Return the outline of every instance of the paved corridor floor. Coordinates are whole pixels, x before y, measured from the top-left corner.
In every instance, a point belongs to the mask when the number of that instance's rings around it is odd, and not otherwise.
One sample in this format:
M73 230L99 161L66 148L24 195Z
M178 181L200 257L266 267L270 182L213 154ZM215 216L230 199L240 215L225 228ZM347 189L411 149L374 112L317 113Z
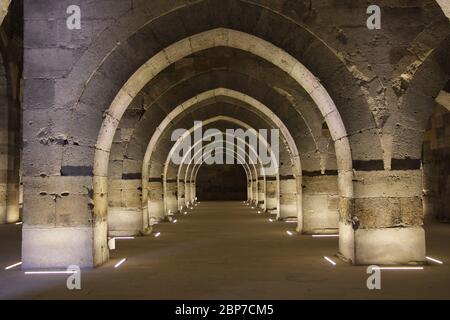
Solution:
M153 236L116 241L116 250L111 251L111 260L100 268L82 271L82 290L70 292L66 287L67 275L26 275L18 268L7 271L3 268L20 260L20 225L0 226L0 299L195 299L356 299L405 298L450 298L450 225L435 225L428 234L428 254L445 261L445 265L427 265L423 271L382 271L382 290L368 291L366 284L366 267L349 265L334 256L338 248L338 238L315 238L305 235L288 235L286 231L295 231L295 224L283 222L269 222L269 214L261 214L239 202L211 202L201 204L186 215L178 214L176 223L161 223L155 227L155 232L161 232L159 237ZM338 265L332 266L323 256L331 257ZM114 265L123 258L128 258L117 270Z

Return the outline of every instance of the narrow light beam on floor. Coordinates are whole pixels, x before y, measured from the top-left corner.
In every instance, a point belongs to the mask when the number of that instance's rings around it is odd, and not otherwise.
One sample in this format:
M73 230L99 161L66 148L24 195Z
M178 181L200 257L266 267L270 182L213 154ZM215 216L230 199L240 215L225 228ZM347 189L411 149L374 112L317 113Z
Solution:
M160 232L159 232L155 234L155 238L159 237L161 234Z
M336 266L336 262L333 261L333 260L326 256L324 256L324 259L328 261L328 262L334 266Z
M117 263L114 267L117 268L121 266L121 265L127 261L127 259L125 258L123 259Z
M403 270L407 271L418 270L424 270L424 268L422 267L375 267L372 269L379 270Z
M19 266L22 265L22 262L18 262L18 263L11 265L7 267L5 267L5 270L9 270Z
M339 234L324 234L320 235L312 235L312 237L317 238L326 238L335 237L339 237Z
M289 231L286 231L286 232L289 236L293 236L293 232Z
M174 221L173 219L173 223L177 223L177 222L176 218Z
M435 259L431 257L428 257L427 255L426 259L430 261L434 262L438 264L443 264L443 262L439 260Z
M268 219L270 220L268 221L272 223L273 221L273 219Z
M189 213L185 211L184 214L185 215L187 215Z
M70 274L74 274L78 272L76 271L28 271L30 272L25 272L25 275L58 275L63 274L65 275Z
M18 222L14 224L18 225L22 225L24 223L22 222Z

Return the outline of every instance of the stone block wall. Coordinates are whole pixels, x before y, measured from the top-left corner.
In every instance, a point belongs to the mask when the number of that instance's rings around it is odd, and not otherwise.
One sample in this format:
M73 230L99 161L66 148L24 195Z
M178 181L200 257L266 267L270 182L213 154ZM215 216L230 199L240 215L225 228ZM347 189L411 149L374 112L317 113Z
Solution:
M438 104L437 104L425 135L423 150L424 188L424 206L425 216L427 220L435 220L450 223L450 111Z
M13 223L21 220L22 195L21 176L21 167L22 163L21 156L22 145L21 114L21 109L22 59L23 55L22 46L22 25L21 23L23 15L21 1L16 1L12 4L8 1L0 1L0 20L2 36L0 42L0 49L1 53L0 62L0 224L5 223Z

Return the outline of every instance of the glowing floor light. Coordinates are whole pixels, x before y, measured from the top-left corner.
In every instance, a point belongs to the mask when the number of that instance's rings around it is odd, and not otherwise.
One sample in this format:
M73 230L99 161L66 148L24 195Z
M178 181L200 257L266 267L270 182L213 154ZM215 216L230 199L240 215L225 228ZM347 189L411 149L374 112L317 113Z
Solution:
M441 261L427 256L426 259L430 261L434 262L438 264L443 264L443 262Z
M155 234L155 238L159 237L161 234L161 232L159 232Z
M334 266L336 266L336 262L333 261L333 260L326 256L324 256L324 259L328 261L328 262Z
M272 223L273 221L273 219L268 219L270 220L268 221Z
M125 236L121 237L114 237L114 239L119 240L131 240L135 239L135 237L129 236Z
M286 231L286 232L289 236L293 236L293 233L290 231Z
M189 213L186 211L185 210L184 215L187 215Z
M64 270L66 271L31 271L25 272L25 275L57 275L61 274L65 275L70 274L74 274L78 272L76 271L70 271Z
M11 265L7 267L5 267L5 270L9 270L19 266L22 265L22 262L18 262L18 263Z
M18 225L22 225L24 223L22 222L18 222L14 224Z
M118 268L119 267L128 260L125 258L123 259L117 263L114 267L114 268Z
M176 219L172 221L174 222L172 223L177 223L177 219Z
M377 270L404 270L408 271L415 270L424 270L424 268L422 267L375 267L372 269Z
M317 238L322 238L335 237L339 237L339 234L323 234L319 235L312 235L312 237Z

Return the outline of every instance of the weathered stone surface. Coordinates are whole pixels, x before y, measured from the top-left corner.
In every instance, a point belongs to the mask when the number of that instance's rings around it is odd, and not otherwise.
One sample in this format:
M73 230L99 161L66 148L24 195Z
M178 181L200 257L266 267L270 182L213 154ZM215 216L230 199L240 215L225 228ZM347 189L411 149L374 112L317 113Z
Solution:
M422 205L422 159L425 174L426 208L431 200L438 216L447 218L449 182L447 166L449 142L448 116L442 113L435 115L430 130L427 120L449 75L447 9L444 4L392 1L383 4L383 29L370 33L365 26L367 4L344 3L328 0L310 3L226 0L188 1L143 1L115 0L81 1L82 30L68 30L65 25L68 1L24 0L23 74L20 35L15 34L16 2L11 3L11 15L6 15L9 1L0 2L0 24L4 18L6 68L10 74L0 71L0 99L0 223L7 220L5 210L19 201L21 132L23 126L24 217L24 266L29 267L57 266L72 261L88 266L97 265L107 260L108 208L133 209L122 216L112 209L116 232L136 232L140 214L148 210L148 217L162 219L167 212L194 199L200 186L191 173L172 165L165 172L167 157L174 143L170 136L175 128L191 128L194 120L228 117L209 125L223 128L248 126L259 129L282 128L289 132L281 137L279 170L264 184L256 167L247 167L247 187L242 192L248 199L276 211L281 218L302 216L304 230L336 229L340 212L340 252L355 263L400 263L423 260ZM200 102L199 94L219 88L244 93L244 99L212 97ZM66 254L61 246L39 258L53 235L69 246ZM255 99L268 109L252 108ZM84 249L71 244L78 236ZM20 100L21 78L24 78L24 94ZM31 242L32 237L43 240L41 245ZM181 112L167 117L177 106ZM163 179L169 179L164 194ZM418 249L405 245L410 240ZM304 189L300 189L301 170ZM185 181L176 186L177 178Z

